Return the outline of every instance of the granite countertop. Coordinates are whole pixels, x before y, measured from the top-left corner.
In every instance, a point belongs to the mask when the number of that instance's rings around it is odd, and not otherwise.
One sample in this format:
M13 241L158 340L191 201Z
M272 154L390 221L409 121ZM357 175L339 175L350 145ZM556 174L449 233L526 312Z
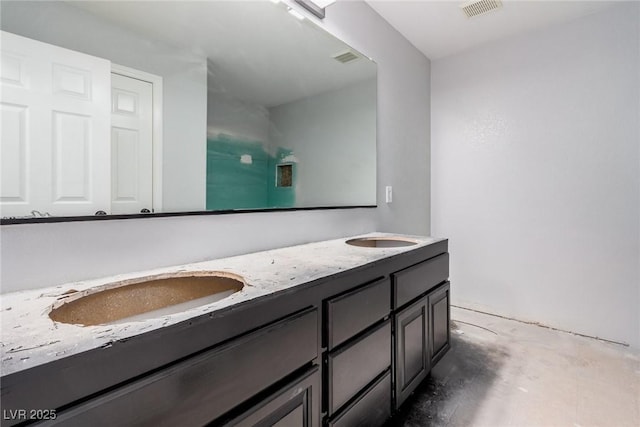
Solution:
M179 323L185 320L309 283L315 280L369 264L387 257L417 249L444 240L436 238L382 233L371 233L352 237L318 242L195 263L124 274L93 280L75 282L44 288L3 294L0 304L1 346L1 372L3 376L89 350L110 345L116 341ZM93 326L83 326L54 322L48 315L53 305L72 291L83 292L95 287L124 282L135 282L148 276L169 277L177 273L213 272L230 273L241 276L246 284L243 289L221 300L174 314L143 320ZM390 237L395 236L415 240L416 245L391 248L371 248L346 245L345 241L355 237Z

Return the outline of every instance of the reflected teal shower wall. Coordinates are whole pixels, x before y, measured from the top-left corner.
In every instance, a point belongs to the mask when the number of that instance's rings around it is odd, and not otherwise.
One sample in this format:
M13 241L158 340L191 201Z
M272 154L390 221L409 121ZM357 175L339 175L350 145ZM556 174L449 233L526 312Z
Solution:
M207 141L207 183L206 206L207 210L220 210L261 208L267 205L267 180L268 156L262 144L258 141L244 141L225 135L220 135ZM250 156L251 162L246 164L241 161L242 156Z
M258 141L248 141L221 134L215 137L210 137L207 142L206 210L254 209L278 207L292 207L295 203L295 165L294 169L294 187L276 188L275 172L277 163L290 154L291 150L278 149L275 157L268 154L263 144Z

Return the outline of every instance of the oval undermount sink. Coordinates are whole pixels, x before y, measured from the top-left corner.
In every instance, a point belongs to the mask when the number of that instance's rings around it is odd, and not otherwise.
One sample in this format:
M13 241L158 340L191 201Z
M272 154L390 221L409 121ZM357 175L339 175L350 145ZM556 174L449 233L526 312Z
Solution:
M347 240L346 243L350 245L362 247L381 248L389 248L411 246L417 244L417 242L409 239L398 237L365 237L363 238L358 238Z
M143 320L181 312L221 300L242 289L246 285L242 277L231 274L216 272L204 275L197 275L193 273L185 273L169 276L155 276L124 282L119 282L82 292L73 293L54 305L48 317L57 322L86 326Z

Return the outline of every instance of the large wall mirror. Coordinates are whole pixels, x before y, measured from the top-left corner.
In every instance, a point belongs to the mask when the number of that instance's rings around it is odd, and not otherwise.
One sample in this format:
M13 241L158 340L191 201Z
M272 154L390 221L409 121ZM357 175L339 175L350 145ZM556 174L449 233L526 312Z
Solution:
M25 219L44 216L63 217L318 207L369 206L376 205L376 63L306 20L294 17L285 4L269 1L1 1L1 100L2 116L0 212L4 220Z

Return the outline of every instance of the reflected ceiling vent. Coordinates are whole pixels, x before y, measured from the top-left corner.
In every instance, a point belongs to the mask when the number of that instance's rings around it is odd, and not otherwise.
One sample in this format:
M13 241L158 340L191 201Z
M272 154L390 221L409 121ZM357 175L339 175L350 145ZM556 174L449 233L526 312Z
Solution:
M345 52L334 55L333 58L337 61L344 64L352 62L360 58L359 57L359 56L350 50Z
M498 9L502 7L502 0L472 0L460 5L460 7L468 19L469 18L475 17Z

